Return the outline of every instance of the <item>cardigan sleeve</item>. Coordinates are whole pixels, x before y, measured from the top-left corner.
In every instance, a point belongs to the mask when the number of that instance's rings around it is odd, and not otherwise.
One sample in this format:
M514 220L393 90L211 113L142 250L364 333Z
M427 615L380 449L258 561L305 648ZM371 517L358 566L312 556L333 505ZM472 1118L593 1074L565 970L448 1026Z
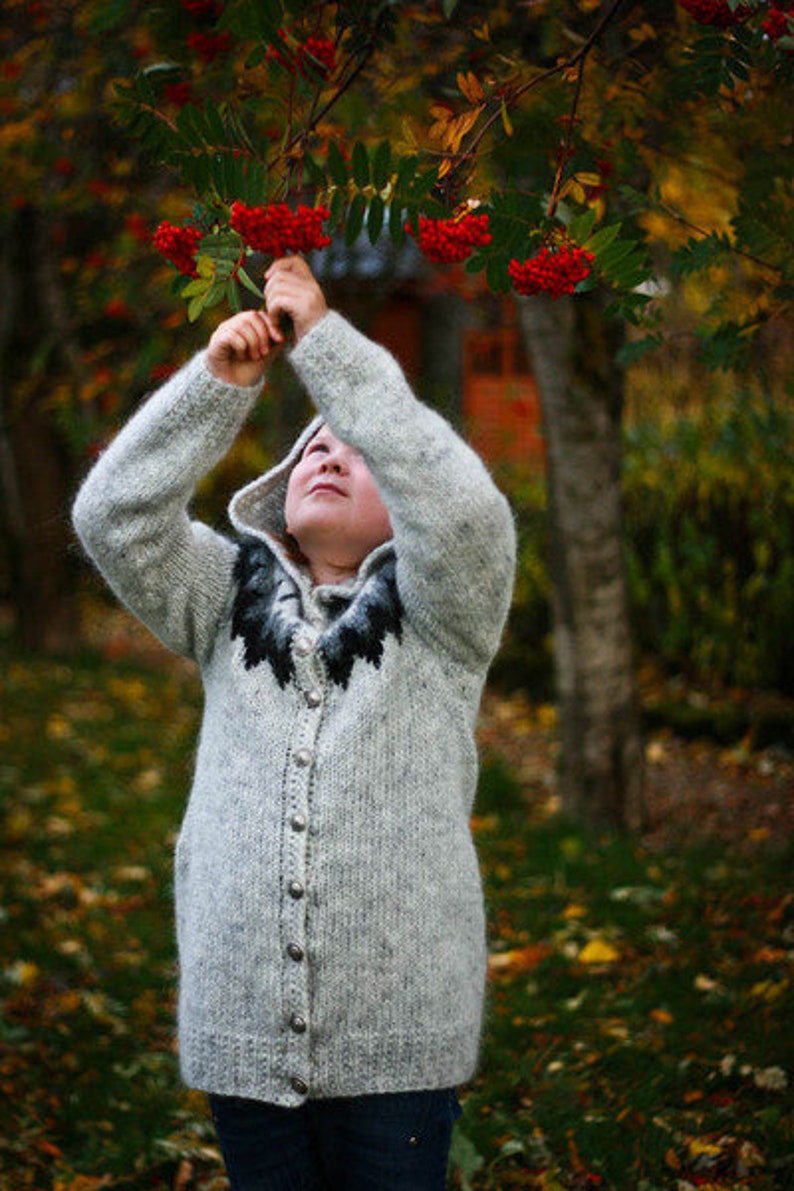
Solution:
M387 351L366 338L336 312L330 312L292 349L291 362L336 436L361 452L372 472L391 519L394 534L399 591L406 613L424 636L447 649L459 661L476 667L489 662L496 650L511 599L515 564L515 530L509 506L494 484L481 460L439 415L415 399L397 362Z
M84 548L115 593L169 648L199 661L212 644L215 627L230 590L235 549L230 541L188 516L188 505L199 479L226 454L262 387L239 388L216 379L207 369L202 351L144 403L101 456L80 489L73 510L73 523Z

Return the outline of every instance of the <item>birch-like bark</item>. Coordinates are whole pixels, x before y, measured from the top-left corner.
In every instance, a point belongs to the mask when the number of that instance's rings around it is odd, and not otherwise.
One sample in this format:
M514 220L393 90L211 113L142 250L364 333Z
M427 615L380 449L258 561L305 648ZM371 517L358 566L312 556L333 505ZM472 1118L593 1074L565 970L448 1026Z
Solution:
M581 297L556 301L537 297L519 300L519 318L541 397L547 447L553 619L561 752L560 779L563 810L594 829L639 829L643 823L643 749L633 658L623 544L620 476L621 448L622 375L615 361L616 342L595 299Z

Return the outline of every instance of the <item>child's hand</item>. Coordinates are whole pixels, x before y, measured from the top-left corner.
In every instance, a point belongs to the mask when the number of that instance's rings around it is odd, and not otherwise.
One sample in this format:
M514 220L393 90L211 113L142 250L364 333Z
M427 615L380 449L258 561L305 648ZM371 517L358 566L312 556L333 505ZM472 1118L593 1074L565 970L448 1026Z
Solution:
M266 362L283 342L284 337L275 319L265 312L252 310L236 314L219 325L210 339L206 352L205 360L208 368L216 377L224 382L244 387L253 386L263 379Z
M274 261L265 274L265 299L268 312L272 320L278 321L282 315L288 315L294 327L296 342L328 312L325 298L306 261L301 256L289 256Z

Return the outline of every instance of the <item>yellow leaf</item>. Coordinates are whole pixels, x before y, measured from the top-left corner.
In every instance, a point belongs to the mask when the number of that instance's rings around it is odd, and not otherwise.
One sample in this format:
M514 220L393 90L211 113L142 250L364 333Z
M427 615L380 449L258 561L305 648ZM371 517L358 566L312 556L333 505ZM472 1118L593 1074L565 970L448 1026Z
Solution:
M649 1015L652 1020L662 1025L670 1025L674 1020L674 1016L668 1011L664 1009L655 1009L650 1011Z
M457 76L458 85L465 98L472 104L479 104L485 101L485 93L479 81L474 73L470 71L465 74L461 72Z
M720 1157L723 1151L719 1145L696 1138L689 1138L687 1144L687 1148L691 1157L705 1157L716 1158Z
M4 975L10 982L19 987L28 987L36 981L39 973L39 969L37 965L31 961L19 960L9 967L5 969Z
M749 994L751 998L762 1000L771 1003L776 1000L788 990L789 982L786 978L777 982L769 980L759 982L752 986Z
M480 113L481 108L473 108L461 114L448 124L443 140L443 146L451 152L457 152L463 139L476 123Z
M491 973L513 973L529 971L549 955L551 949L547 944L539 943L520 948L496 953L489 956L488 963L488 968Z
M586 907L577 903L569 903L562 912L562 917L567 920L578 919L585 917L588 911Z
M600 938L595 938L589 941L578 955L579 962L590 965L607 964L616 962L620 957L619 951L609 942Z
M514 132L514 128L510 119L505 102L502 99L501 108L501 118L504 131L508 137L512 136Z
M636 43L657 38L657 32L654 26L647 22L645 22L640 25L629 29L629 38Z

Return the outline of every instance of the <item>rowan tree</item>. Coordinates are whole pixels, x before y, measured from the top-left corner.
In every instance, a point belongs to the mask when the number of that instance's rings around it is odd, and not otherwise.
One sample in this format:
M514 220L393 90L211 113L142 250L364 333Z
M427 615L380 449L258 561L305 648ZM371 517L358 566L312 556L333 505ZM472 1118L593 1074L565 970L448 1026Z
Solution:
M348 240L413 237L435 267L481 277L492 292L515 296L541 394L546 431L564 803L593 825L636 826L642 822L642 758L621 541L620 474L624 367L646 351L666 349L665 293L671 282L696 276L710 279L714 292L695 329L702 360L709 367L742 369L773 350L790 319L793 222L789 94L794 68L794 18L789 0L623 0L516 3L443 0L428 3L286 0L187 0L148 10L96 0L87 11L110 17L132 38L138 66L116 90L117 115L149 162L165 169L155 249L174 266L175 287L194 322L210 308L259 298L258 254L308 250L336 232Z

